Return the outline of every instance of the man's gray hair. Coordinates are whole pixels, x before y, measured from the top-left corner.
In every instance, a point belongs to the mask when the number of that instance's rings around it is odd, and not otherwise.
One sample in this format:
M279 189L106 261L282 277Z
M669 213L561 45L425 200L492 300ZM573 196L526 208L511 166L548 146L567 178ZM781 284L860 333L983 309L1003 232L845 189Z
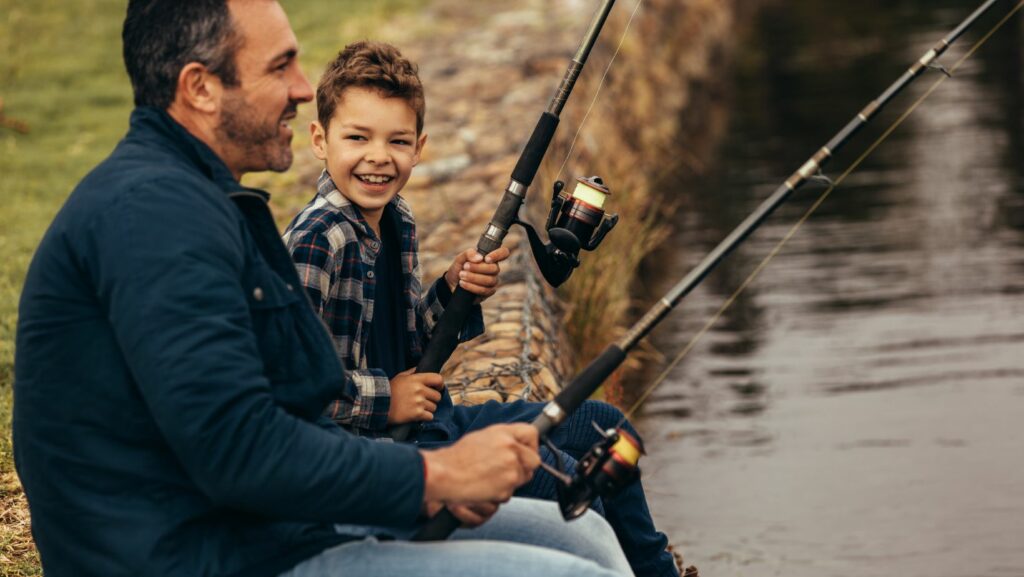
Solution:
M122 33L124 62L134 90L134 102L136 106L151 106L166 110L174 100L179 74L183 67L192 61L203 64L227 86L236 86L238 82L235 57L244 40L235 29L226 0L129 0L126 16Z

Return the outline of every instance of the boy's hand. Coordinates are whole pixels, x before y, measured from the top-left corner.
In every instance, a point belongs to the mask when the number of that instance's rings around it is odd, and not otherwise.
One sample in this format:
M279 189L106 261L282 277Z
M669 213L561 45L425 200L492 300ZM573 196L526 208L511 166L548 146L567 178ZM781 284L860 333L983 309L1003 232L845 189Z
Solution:
M444 276L449 288L453 293L458 286L478 296L477 302L484 300L495 293L499 285L498 277L500 270L499 263L509 257L511 251L506 247L500 247L485 257L481 256L475 249L469 249L457 255L454 261Z
M444 385L442 376L437 373L416 373L414 368L398 374L390 381L391 391L391 400L388 416L388 425L394 425L422 421L430 421L442 396L441 391Z

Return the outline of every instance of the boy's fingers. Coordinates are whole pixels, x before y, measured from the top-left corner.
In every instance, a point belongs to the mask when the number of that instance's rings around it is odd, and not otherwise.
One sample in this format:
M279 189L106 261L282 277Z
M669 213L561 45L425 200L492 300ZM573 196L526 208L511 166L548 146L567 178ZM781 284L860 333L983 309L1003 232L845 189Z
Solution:
M495 263L500 262L506 259L510 256L510 248L502 246L495 250L489 253L484 260L489 263Z
M459 275L460 279L460 284L470 284L486 288L497 286L499 281L498 277L491 275L474 273L466 271L462 271Z
M443 386L444 382L443 376L439 373L417 373L417 377L420 383L433 388Z
M474 295L481 297L488 297L492 295L496 292L495 288L482 287L477 285L467 283L464 281L460 281L460 287Z
M439 402L442 396L440 390L435 389L431 388L427 388L422 392L423 398L427 400L433 402Z
M498 264L479 263L475 264L470 263L466 263L460 272L469 272L490 275L494 276L500 272L500 268Z

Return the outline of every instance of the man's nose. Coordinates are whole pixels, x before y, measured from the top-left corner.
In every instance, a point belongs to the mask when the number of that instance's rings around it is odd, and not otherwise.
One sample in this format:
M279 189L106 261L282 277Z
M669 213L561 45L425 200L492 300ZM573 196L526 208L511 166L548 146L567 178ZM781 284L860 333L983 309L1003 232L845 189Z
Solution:
M290 88L290 99L295 102L309 102L313 99L314 95L313 89L308 79L301 68L297 66L297 77L293 81Z

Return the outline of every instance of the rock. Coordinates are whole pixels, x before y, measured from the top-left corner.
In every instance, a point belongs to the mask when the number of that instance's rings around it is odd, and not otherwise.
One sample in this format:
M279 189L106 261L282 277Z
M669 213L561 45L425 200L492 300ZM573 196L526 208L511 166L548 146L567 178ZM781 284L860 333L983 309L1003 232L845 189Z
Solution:
M482 404L492 400L499 402L504 402L504 399L498 391L487 389L481 390L469 391L462 394L460 399L462 403L470 406Z

